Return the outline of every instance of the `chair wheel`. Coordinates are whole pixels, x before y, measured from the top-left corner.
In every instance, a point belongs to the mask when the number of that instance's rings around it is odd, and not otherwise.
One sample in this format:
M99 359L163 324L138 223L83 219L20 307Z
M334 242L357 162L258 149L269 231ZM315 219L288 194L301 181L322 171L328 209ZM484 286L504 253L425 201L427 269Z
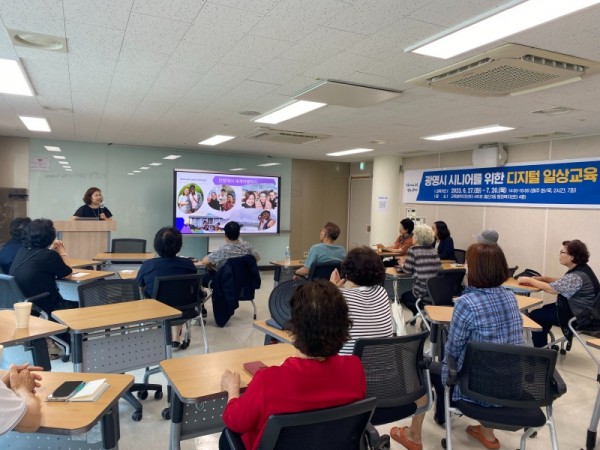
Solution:
M142 391L138 391L137 394L138 399L143 400L145 400L148 396L148 391L144 390L140 390Z
M135 411L132 415L132 420L138 422L142 420L143 415L142 411Z
M163 398L163 394L162 390L156 390L154 394L154 399L159 400L161 400Z
M571 350L572 342L567 342L566 347L566 351L570 351Z
M180 350L184 350L188 348L190 344L190 340L186 340L181 343L179 347Z
M168 408L164 408L161 413L162 418L165 420L170 420L170 409Z
M70 355L66 354L60 357L61 361L67 363L65 362L69 362L70 359Z
M446 449L447 444L446 443L446 438L443 438L441 441L441 445L443 449Z
M567 351L566 349L560 349L559 353L562 355L566 355Z
M552 350L559 351L559 346L557 345L553 345L550 347Z

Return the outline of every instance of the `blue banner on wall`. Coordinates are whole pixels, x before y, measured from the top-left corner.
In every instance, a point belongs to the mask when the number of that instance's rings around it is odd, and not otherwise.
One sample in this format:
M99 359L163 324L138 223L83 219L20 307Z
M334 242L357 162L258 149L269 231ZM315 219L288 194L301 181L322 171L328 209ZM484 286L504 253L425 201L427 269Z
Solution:
M600 160L583 160L577 161L506 166L494 168L480 168L425 170L405 171L403 202L408 203L443 203L481 205L550 207L600 208L600 187L598 181L598 175L600 168Z

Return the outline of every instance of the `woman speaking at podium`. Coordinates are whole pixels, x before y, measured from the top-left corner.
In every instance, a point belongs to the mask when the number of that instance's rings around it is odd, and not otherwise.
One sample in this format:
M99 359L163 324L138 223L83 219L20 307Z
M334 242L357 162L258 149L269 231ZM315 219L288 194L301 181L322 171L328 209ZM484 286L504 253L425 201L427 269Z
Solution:
M91 187L84 193L83 199L84 205L77 209L72 218L74 219L83 218L95 218L98 220L111 220L112 214L108 208L103 205L103 199L100 188L95 187Z

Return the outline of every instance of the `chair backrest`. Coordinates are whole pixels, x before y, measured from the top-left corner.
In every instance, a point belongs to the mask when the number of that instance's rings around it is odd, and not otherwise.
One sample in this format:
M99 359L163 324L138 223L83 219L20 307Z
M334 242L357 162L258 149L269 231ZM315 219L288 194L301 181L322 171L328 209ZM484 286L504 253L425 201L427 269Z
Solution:
M550 405L554 399L553 377L557 356L557 352L553 350L514 345L477 342L472 341L467 344L464 362L458 377L462 394L474 400L502 406L521 408L529 408Z
M414 402L418 399L427 394L426 365L423 354L424 344L429 334L428 331L416 334L381 338L357 339L353 353L361 359L366 376L367 384L367 397L377 397L377 407L371 421L374 425L392 422L412 415L416 408Z
M462 268L453 268L439 271L438 274L444 277L449 285L454 287L453 295L457 296L462 294L463 288L463 281L466 274L466 269Z
M367 398L367 399L343 406L298 413L273 415L269 417L262 437L258 447L259 450L283 449L288 450L304 450L313 448L355 450L359 450L365 431L377 402L376 398Z
M320 263L316 263L312 264L307 278L310 280L323 279L329 280L332 272L336 269L340 270L341 261L331 261L333 262Z
M17 284L13 276L2 274L0 274L0 309L13 309L14 303L19 302L25 300L25 298Z
M146 239L126 238L120 238L118 239L113 239L111 245L111 253L146 253Z
M156 277L154 283L152 298L157 300L181 311L191 310L198 306L200 301L198 294L199 293L202 276L198 274L191 274L187 275L179 275Z
M293 294L297 287L308 282L308 280L302 279L297 280L291 280L281 283L273 289L269 297L268 304L271 316L281 327L285 327L291 318L291 312L290 301Z
M514 275L516 271L517 269L518 271L519 266L515 266L513 267L509 267L509 275L510 277L514 277Z
M465 263L466 251L461 249L455 249L454 251L455 259L458 264L463 264Z
M84 284L78 286L79 303L80 307L96 306L121 302L139 300L141 299L141 293L135 279L106 279Z
M433 305L440 306L453 306L453 296L455 295L456 287L449 279L442 275L437 275L437 276L429 278L426 283L430 301Z

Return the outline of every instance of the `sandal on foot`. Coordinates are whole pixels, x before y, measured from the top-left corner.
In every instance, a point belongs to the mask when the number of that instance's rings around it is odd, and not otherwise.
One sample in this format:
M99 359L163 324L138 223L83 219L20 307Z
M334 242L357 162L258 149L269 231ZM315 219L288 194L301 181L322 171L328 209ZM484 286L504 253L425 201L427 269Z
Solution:
M390 437L394 440L402 445L409 450L423 450L423 444L418 444L412 441L407 437L406 433L407 427L393 427L390 431Z
M466 428L467 434L481 442L482 445L489 449L500 449L500 442L495 437L493 441L488 440L483 434L481 430L481 425L471 425Z
M179 349L180 347L180 342L176 341L172 341L172 348L175 349Z

